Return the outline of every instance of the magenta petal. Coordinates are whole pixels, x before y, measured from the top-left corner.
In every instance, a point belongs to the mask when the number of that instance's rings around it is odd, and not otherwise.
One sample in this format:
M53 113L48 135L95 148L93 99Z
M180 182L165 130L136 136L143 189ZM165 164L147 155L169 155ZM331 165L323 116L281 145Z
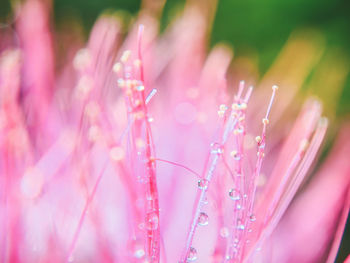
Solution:
M328 256L328 262L332 262L336 255L335 251L339 245L341 237L340 230L343 231L349 209L350 164L348 158L350 154L350 142L348 135L350 131L350 126L344 127L330 155L315 178L297 200L292 205L278 228L273 238L273 254L270 262L325 262Z

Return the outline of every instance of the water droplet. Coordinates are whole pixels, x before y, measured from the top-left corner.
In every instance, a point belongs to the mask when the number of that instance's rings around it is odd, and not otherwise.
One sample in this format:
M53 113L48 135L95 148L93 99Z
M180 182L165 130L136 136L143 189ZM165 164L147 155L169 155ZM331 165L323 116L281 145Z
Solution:
M197 260L197 250L195 248L191 247L188 254L187 259L187 261L192 262Z
M145 253L144 249L140 248L136 250L135 249L134 256L134 257L139 259L143 257L145 254Z
M237 229L242 230L246 229L244 228L246 227L242 224L241 224L237 226Z
M136 90L139 91L144 91L144 89L145 89L143 85L140 85L136 87Z
M264 142L260 142L262 143L259 143L258 148L260 149L264 149L266 145Z
M233 159L237 161L239 161L241 159L241 155L238 153L237 153L233 155Z
M198 219L198 225L205 226L209 224L209 218L207 214L203 212L201 212Z
M144 257L145 253L143 242L139 239L136 239L132 241L131 246L131 250L132 252L134 257L140 259Z
M236 135L241 134L244 132L244 127L242 126L240 126L234 130L234 134Z
M204 179L200 179L198 182L198 185L199 189L203 189L201 190L207 189L209 182L209 181L203 178Z
M237 130L239 133L243 133L244 131L244 126L240 125L239 125L237 129Z
M249 218L251 222L257 221L256 220L256 216L253 214L251 214Z
M245 228L245 227L241 219L238 219L237 222L237 229L240 230L244 230Z
M223 227L220 229L220 233L221 237L226 238L229 236L229 229L227 227Z
M236 189L230 189L229 193L229 197L233 200L236 201L240 200L240 192Z
M212 150L211 148L211 153L213 154L217 154L219 155L223 153L223 149L221 145L218 143L212 143L211 146Z
M154 212L151 213L147 215L147 220L146 225L147 223L147 229L150 230L155 230L157 229L159 224L159 220L158 215Z
M124 79L121 78L117 80L118 86L120 87L124 87L125 83Z

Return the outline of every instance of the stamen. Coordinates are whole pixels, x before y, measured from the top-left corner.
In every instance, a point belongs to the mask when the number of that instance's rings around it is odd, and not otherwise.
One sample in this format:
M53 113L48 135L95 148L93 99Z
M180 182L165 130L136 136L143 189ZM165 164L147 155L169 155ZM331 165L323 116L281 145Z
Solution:
M118 62L114 64L113 69L113 70L115 73L119 73L122 68L122 64L119 62Z
M244 101L246 104L247 104L251 96L252 92L254 88L253 86L250 86L245 96Z
M239 87L236 97L235 95L235 101L237 101L237 103L240 99L242 95L245 85L245 81L242 80L241 82L240 80Z
M131 52L130 50L126 50L122 55L121 59L120 60L121 62L126 63L130 57L131 53Z
M146 104L150 103L149 102L157 92L157 89L152 89L151 91L146 98L145 103Z
M144 30L144 25L142 24L139 25L137 40L138 48L138 55L140 62L141 60L141 49L142 41Z
M273 87L272 85L272 90L273 90L272 94L268 107L264 120L265 119L269 120L268 119L272 106L275 96L276 92L278 89L278 88L275 84Z

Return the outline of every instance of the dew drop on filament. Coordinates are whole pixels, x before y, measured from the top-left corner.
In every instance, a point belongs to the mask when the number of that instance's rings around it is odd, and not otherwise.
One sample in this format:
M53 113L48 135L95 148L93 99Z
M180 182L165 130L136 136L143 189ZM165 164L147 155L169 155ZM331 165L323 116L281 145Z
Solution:
M245 227L241 219L238 219L237 222L237 229L240 230L244 230L245 228Z
M256 221L256 216L253 214L252 213L249 217L250 221L252 222Z
M203 190L207 189L209 182L209 181L203 178L202 180L201 178L198 182L198 185L199 189Z
M236 189L231 189L229 192L229 196L233 201L237 201L240 200L240 192Z
M159 222L158 215L154 212L153 212L147 215L147 223L146 221L147 229L150 230L156 230L158 228Z
M203 212L201 212L198 219L198 225L203 226L205 226L209 224L209 218L207 214Z
M191 247L188 254L187 259L188 262L193 262L197 260L197 250L193 247Z

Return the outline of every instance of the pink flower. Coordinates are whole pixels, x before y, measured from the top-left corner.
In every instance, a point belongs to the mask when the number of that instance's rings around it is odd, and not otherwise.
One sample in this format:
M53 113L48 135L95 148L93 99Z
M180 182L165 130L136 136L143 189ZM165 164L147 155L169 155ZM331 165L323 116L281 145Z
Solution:
M0 151L1 155L0 250L1 262L269 262L333 262L336 256L349 209L349 165L346 160L349 150L348 127L344 127L329 157L309 184L308 177L324 139L328 122L322 115L321 103L314 99L308 99L293 125L293 113L287 115L303 74L314 63L317 53L311 43L297 40L293 43L310 51L300 60L296 59L294 67L301 71L293 77L276 79L279 88L271 83L271 73L256 91L241 80L235 93L227 86L226 76L233 52L225 45L215 46L206 58L206 37L210 12L189 4L184 13L164 34L158 37L158 22L147 11L141 13L125 40L121 38L122 24L118 18L103 16L98 20L85 47L79 49L63 68L55 72L54 61L65 62L61 57L54 58L53 43L60 42L51 35L48 23L48 7L38 0L28 0L20 10L16 28L19 36L19 44L2 51L0 62ZM67 54L77 49L78 44L72 42Z

